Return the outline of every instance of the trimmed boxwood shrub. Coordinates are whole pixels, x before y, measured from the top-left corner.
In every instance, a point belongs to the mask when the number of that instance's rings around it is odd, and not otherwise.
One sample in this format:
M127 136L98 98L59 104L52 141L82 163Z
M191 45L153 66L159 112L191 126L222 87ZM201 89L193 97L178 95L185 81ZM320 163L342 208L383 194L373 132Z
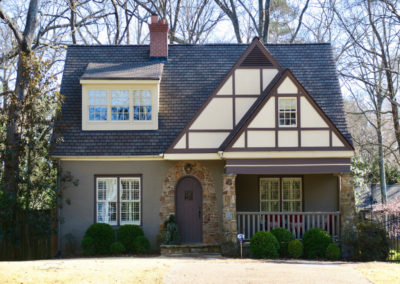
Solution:
M340 249L336 244L330 243L332 244L329 244L326 250L326 258L329 260L339 260L340 258Z
M133 253L135 250L134 243L135 239L139 236L144 236L144 232L143 232L142 228L136 225L124 225L119 227L117 235L118 235L118 241L121 242L124 246L127 252Z
M357 228L358 238L356 244L356 248L358 252L358 259L363 261L367 261L378 260L382 261L386 260L389 254L390 249L390 245L388 236L386 230L381 226L375 222L362 222L357 224Z
M271 233L271 232L261 231L253 235L253 236L250 241L250 249L251 253L254 258L276 258L278 257L279 243L275 236Z
M284 228L276 228L271 231L271 232L276 238L278 241L280 246L279 250L279 254L281 257L284 256L288 256L288 245L290 241L294 240L294 237L292 233L288 230Z
M332 238L328 232L322 229L318 228L314 228L309 230L303 235L303 239L304 253L305 257L310 259L321 258L325 257L326 251L329 244L333 243Z
M288 247L288 252L289 256L295 259L299 258L302 256L303 252L303 244L298 240L293 240L289 242Z
M110 249L111 253L114 255L119 255L124 253L125 251L125 246L120 242L115 242L111 244Z
M95 223L90 226L86 231L83 240L81 244L83 250L84 250L85 254L89 253L93 249L94 253L89 255L98 254L96 255L109 254L110 252L110 248L111 244L115 241L115 233L113 229L110 225L102 223ZM89 237L93 240L88 239ZM91 248L92 245L94 248Z
M137 236L134 242L134 249L135 253L141 254L145 254L149 252L150 250L150 243L148 239L146 237L142 236Z
M88 236L84 237L81 243L81 245L83 252L86 256L91 256L95 255L96 252L95 249L94 239Z

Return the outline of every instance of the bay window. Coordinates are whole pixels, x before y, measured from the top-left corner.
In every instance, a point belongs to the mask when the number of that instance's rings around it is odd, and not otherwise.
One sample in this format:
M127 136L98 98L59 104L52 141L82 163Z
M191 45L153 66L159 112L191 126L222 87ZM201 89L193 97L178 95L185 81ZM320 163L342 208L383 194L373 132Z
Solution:
M271 178L260 178L260 211L267 212L302 212L302 177L287 177L277 178L273 177Z
M111 120L129 120L129 91L127 90L112 90L111 93Z
M107 95L105 90L90 90L89 93L88 107L89 111L89 120L98 120L96 121L104 120L102 121L107 120Z
M101 223L106 223L112 225L119 225L130 224L141 225L141 177L132 177L116 176L114 177L96 177L96 222Z
M134 93L134 120L151 120L152 118L152 100L151 93L147 90L135 90Z

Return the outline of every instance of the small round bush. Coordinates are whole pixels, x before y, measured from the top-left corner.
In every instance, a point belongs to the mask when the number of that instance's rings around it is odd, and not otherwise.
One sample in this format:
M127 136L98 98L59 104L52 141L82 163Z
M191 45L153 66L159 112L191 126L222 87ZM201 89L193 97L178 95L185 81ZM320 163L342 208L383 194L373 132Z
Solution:
M329 244L333 243L332 238L328 232L322 229L318 228L314 228L309 230L303 235L303 239L304 253L305 257L310 259L321 258L325 257L326 250Z
M94 253L100 255L105 254L109 254L110 252L110 248L111 244L115 241L115 234L113 229L110 225L102 223L95 223L90 226L85 233L84 238L89 237L93 239L94 251ZM84 245L82 241L82 247L84 250Z
M270 232L262 231L260 231L253 235L253 236L250 241L250 249L251 253L254 258L276 258L278 257L279 243L275 236Z
M122 243L126 249L127 252L133 253L135 249L134 247L134 243L135 239L139 236L144 236L144 233L140 226L134 225L122 225L118 230L118 241Z
M124 245L120 242L115 242L111 244L110 249L111 253L114 255L119 255L124 253L125 252L125 248Z
M288 245L290 241L294 240L294 237L292 233L288 230L284 228L276 228L271 231L271 233L274 235L278 241L280 246L279 253L280 256L288 256Z
M359 260L366 261L371 261L375 260L378 261L382 261L386 260L389 254L390 248L390 244L388 236L386 231L384 227L380 225L375 222L362 222L357 225L357 232L358 236L357 243L358 256Z
M339 260L340 258L340 249L336 244L330 243L332 244L329 244L326 250L326 258L329 260Z
M142 236L137 236L134 242L134 249L136 253L141 254L145 254L149 252L150 250L150 243L148 239L146 237Z
M288 252L289 256L295 259L299 258L302 256L303 252L303 244L298 240L293 240L289 242L288 247Z
M95 249L94 239L88 236L84 237L81 243L81 245L83 252L86 256L91 256L95 255L96 252Z

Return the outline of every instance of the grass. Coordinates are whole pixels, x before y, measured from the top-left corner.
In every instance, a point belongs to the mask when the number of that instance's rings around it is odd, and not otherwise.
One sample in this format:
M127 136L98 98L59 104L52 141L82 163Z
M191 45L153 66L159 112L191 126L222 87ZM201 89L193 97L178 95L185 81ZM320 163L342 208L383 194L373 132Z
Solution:
M358 270L372 282L376 284L385 284L400 283L400 264L396 263L372 262L368 263L362 264L357 265L356 269Z

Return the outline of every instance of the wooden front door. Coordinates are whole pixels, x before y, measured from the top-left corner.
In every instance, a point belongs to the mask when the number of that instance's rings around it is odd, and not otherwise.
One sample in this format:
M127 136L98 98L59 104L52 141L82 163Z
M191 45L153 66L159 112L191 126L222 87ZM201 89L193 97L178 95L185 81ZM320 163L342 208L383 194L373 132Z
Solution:
M188 176L181 179L178 183L176 189L176 219L181 240L182 243L202 243L202 190L201 185L198 180L193 177Z

